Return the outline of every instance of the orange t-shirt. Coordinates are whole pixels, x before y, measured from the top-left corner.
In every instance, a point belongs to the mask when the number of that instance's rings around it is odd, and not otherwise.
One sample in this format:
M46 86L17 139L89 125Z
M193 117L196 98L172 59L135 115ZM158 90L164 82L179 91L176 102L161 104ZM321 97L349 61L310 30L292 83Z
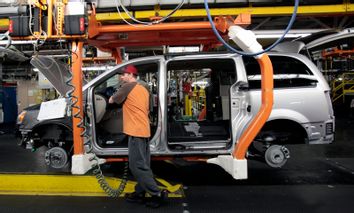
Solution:
M149 110L149 93L145 87L137 83L129 93L123 105L123 133L132 136L139 137L143 137L147 138L150 137L150 133Z

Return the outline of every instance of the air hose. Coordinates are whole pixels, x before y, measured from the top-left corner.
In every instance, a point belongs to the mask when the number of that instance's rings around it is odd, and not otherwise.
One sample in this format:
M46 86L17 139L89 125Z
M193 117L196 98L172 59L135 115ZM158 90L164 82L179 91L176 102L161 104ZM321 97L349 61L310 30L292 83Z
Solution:
M227 43L224 40L218 32L212 19L209 8L207 0L204 0L204 4L208 19L211 25L212 29L214 33L217 37L220 42L229 50L240 55L247 56L256 56L262 54L271 50L272 49L282 41L287 33L288 33L292 26L295 21L297 13L298 6L299 4L299 0L295 0L294 7L294 9L290 20L282 36L270 46L266 48L266 49L256 53L252 53L240 51L235 49Z
M128 179L129 166L128 161L125 164L123 171L123 175L122 180L117 189L112 188L106 180L101 169L98 158L93 151L92 141L92 137L87 131L86 127L84 124L84 120L80 113L81 109L77 106L78 98L72 94L76 88L72 83L73 76L70 71L70 78L65 82L71 89L66 93L66 97L70 99L69 106L69 112L73 108L77 109L77 112L74 114L72 116L80 120L80 121L77 127L83 130L80 136L84 138L85 142L84 141L85 150L87 154L93 154L93 157L88 160L95 163L92 164L92 173L96 178L100 186L107 195L111 197L117 197L122 194L127 183ZM70 60L70 64L71 62L73 60Z
M2 39L7 38L7 42L8 41L6 45L5 44L5 48L9 48L11 44L12 40L7 31L6 33L2 34L0 34L0 40L4 40Z

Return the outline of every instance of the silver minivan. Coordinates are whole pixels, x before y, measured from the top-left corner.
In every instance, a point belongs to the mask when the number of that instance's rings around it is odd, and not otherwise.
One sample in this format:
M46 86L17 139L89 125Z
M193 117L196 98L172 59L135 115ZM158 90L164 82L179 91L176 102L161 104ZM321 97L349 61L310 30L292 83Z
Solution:
M230 154L241 135L257 112L261 104L260 79L260 70L255 59L232 54L203 54L199 55L169 56L157 56L133 59L101 74L83 87L85 122L94 153L102 158L111 157L125 157L128 153L126 136L122 133L122 107L108 104L107 100L119 86L119 70L131 63L139 69L140 82L148 88L151 98L150 109L151 131L150 145L152 157L193 157L210 158L217 155ZM334 116L329 93L330 88L320 72L312 62L303 55L291 53L269 53L274 69L274 103L273 110L267 122L258 135L246 154L248 158L263 159L270 167L282 167L290 156L286 144L328 144L334 141ZM40 116L40 106L33 106L23 110L18 119L19 144L33 150L42 146L48 146L47 156L56 156L55 158L45 157L47 164L55 168L62 168L68 163L73 145L71 116L65 113L60 117L47 118ZM61 95L65 96L70 88L65 83L70 73L64 63L56 62L57 66L42 66L46 64L53 65L53 59L46 57L37 57L31 61L52 83Z

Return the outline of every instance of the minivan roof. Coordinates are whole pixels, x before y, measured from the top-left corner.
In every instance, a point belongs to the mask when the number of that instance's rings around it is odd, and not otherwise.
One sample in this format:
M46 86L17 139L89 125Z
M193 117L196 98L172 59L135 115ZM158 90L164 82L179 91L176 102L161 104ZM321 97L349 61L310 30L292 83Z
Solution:
M310 36L295 40L291 41L286 41L279 44L273 49L273 51L280 52L289 52L298 53L303 49L314 51L328 48L338 46L342 44L348 44L349 46L353 46L354 28L350 28L339 31L337 30L332 30L322 31L314 34Z

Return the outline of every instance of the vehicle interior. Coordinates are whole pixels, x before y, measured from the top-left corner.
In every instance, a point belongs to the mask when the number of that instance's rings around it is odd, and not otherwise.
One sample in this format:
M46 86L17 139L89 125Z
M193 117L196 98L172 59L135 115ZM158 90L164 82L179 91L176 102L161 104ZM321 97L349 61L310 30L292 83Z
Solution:
M236 80L235 62L231 59L194 59L192 60L173 60L167 64L167 122L167 127L168 145L171 150L196 149L224 149L229 146L231 135L230 127L229 92L230 87ZM99 146L104 148L123 147L127 147L127 138L123 133L122 116L123 118L122 105L112 104L108 104L108 99L116 91L120 84L118 70L116 72L98 84L94 89L94 97L95 103L94 109L96 122L96 138ZM153 136L156 130L158 119L158 112L160 105L158 101L158 83L157 79L158 63L137 64L136 66L139 71L139 82L148 88L150 93L150 110L151 136Z
M173 150L200 149L223 149L228 147L231 138L229 101L230 97L229 93L230 87L236 80L235 62L231 59L216 59L208 58L206 59L180 60L176 60L169 62L167 66L168 74L167 106L168 110L168 122L167 126L168 142L169 148Z
M96 140L101 148L114 148L127 147L127 138L123 131L123 115L122 104L109 104L108 101L111 96L118 90L121 84L119 70L118 68L112 75L107 78L102 80L94 89L94 104L95 122ZM158 89L157 81L158 63L148 63L135 65L139 72L138 83L147 88L150 93L150 119L151 135L153 136L156 130L158 114L156 110L157 106L156 93Z

